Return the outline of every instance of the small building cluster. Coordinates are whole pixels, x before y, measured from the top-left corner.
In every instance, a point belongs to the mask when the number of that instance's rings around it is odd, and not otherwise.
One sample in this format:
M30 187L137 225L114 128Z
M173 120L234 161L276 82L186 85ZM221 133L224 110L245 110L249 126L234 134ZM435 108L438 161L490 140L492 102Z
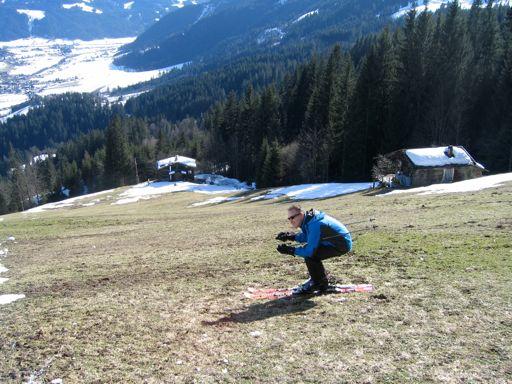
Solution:
M475 161L471 155L461 146L450 146L444 147L410 149L403 149L392 152L383 157L388 161L387 167L392 169L393 173L386 176L383 181L390 186L415 187L425 186L433 184L455 182L474 178L481 177L485 169L482 165Z
M178 155L157 161L157 181L194 181L195 169L197 167L196 160L194 159Z

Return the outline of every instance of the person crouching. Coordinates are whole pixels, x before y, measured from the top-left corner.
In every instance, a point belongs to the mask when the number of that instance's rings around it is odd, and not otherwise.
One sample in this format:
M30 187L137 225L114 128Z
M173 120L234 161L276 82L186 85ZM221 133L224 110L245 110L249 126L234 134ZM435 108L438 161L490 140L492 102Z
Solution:
M351 235L345 226L339 221L323 212L312 209L306 212L302 210L300 206L293 205L288 208L288 219L293 229L301 228L301 232L297 233L293 232L280 232L275 238L280 241L295 241L299 243L307 243L302 246L294 247L287 244L279 244L276 250L282 254L287 254L304 258L310 277L306 282L294 288L293 294L304 294L324 291L328 289L329 285L325 270L322 261L329 258L338 256L348 253L352 248L352 239Z

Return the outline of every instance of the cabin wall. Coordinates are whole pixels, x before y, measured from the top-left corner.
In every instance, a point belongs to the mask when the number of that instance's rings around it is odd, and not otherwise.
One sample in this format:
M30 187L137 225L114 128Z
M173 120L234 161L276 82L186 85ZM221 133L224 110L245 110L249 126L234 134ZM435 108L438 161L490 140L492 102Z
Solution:
M417 187L446 182L453 182L466 180L483 176L482 175L482 170L474 166L466 166L462 167L450 167L428 168L419 168L414 170L411 176L411 187ZM453 173L448 172L453 169ZM447 179L447 173L449 176Z

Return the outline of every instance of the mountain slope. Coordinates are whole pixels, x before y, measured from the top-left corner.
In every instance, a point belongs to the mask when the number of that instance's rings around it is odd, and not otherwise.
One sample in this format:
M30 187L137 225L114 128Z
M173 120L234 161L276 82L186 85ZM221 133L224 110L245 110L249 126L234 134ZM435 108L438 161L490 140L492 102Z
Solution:
M306 38L320 44L330 44L334 41L351 41L361 34L374 30L391 20L390 16L404 5L403 0L385 0L377 4L370 0L314 0L306 2L299 0L247 0L240 2L232 2L212 1L179 10L166 16L145 32L135 42L123 48L124 54L116 60L118 64L145 69L177 64L186 61L196 61L208 56L218 55L223 56L236 52L245 51L261 46L272 47L272 46L297 44Z
M107 37L120 37L133 36L138 34L165 15L190 4L192 0L126 0L122 1L112 0L55 1L41 0L8 0L0 2L0 41L7 41L32 36L36 37L78 39L93 39Z

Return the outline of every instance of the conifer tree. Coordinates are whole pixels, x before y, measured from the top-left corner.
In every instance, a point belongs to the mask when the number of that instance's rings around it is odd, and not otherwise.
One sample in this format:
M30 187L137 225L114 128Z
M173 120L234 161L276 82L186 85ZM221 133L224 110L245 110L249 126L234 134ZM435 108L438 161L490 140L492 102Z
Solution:
M131 157L128 151L127 140L126 135L122 127L120 117L115 117L108 127L106 132L105 163L105 168L106 182L113 187L125 185L131 166Z

